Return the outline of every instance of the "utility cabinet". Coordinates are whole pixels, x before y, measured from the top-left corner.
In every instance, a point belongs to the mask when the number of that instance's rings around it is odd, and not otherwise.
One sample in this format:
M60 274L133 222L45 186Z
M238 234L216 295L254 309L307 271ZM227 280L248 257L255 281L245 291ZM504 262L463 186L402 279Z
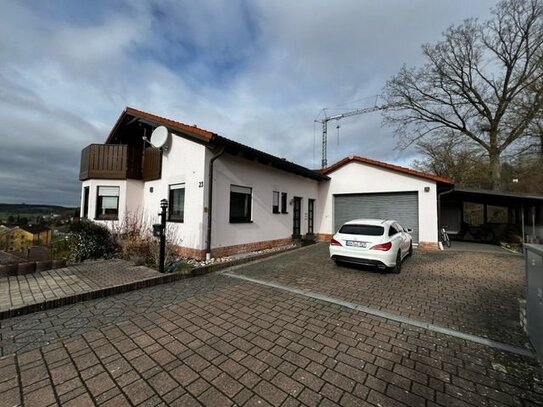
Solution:
M526 281L527 285L526 296L526 306L527 328L528 335L538 355L539 360L543 360L543 245L539 244L524 244L526 267Z

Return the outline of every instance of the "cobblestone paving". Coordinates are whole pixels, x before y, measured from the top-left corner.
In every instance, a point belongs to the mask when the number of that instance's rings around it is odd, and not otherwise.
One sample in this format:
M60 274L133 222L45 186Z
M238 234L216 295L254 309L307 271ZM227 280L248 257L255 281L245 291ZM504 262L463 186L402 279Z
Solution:
M228 406L413 406L417 407L454 406L522 407L543 405L543 376L536 360L498 351L492 348L279 290L215 274L211 274L43 312L0 321L0 331L3 356L0 360L0 406ZM329 271L322 257L322 247L314 246L236 269L236 273L257 273L261 277L273 270L294 273L307 262L320 259L311 266ZM354 275L360 277L359 289L365 289L361 271L353 270ZM338 284L347 284L339 278Z
M467 333L485 337L524 348L528 341L520 326L518 298L524 298L525 273L523 257L507 253L461 252L430 252L418 251L404 262L402 271L399 275L383 273L368 268L338 267L328 257L328 245L319 244L238 269L233 272L251 277L317 292Z
M84 302L13 318L0 320L0 355L4 355L39 348L65 336L75 336L110 323L117 323L147 312L151 312L194 296L203 294L231 283L228 279L213 275L205 277L198 277L121 294Z
M65 338L30 352L23 352L0 359L0 401L1 405L48 406L189 406L193 405L222 406L236 405L251 406L519 406L536 405L543 401L543 389L538 367L535 362L457 339L392 322L340 307L248 283L231 282L224 286L148 313L142 313L118 324L108 324L70 338Z
M158 272L143 266L134 266L130 263L120 260L103 260L79 264L65 268L9 277L0 277L0 312L21 306L39 303L48 300L65 297L102 288L143 280L159 276Z

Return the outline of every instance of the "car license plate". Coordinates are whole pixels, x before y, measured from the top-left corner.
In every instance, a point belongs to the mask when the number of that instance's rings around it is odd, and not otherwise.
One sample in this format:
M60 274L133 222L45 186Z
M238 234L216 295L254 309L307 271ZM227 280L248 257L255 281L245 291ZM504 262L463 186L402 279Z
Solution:
M366 242L354 241L346 241L346 245L348 246L355 247L365 248L366 246Z

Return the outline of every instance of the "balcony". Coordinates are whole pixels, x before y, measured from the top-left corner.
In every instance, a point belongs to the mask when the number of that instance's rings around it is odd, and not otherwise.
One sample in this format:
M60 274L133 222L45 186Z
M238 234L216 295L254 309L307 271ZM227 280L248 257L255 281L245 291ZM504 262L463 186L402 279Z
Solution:
M155 148L147 148L144 150L127 145L115 144L91 144L82 150L80 173L79 179L82 181L89 179L134 179L148 181L160 178L162 154L160 150Z

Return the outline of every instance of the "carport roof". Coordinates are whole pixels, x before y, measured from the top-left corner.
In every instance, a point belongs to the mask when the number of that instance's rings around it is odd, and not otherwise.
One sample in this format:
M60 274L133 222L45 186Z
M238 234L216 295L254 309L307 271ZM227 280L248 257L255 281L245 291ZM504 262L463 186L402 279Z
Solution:
M475 189L454 188L450 191L442 195L442 200L447 201L461 201L477 203L497 206L512 207L521 207L538 206L543 205L543 196L517 192L505 192Z

